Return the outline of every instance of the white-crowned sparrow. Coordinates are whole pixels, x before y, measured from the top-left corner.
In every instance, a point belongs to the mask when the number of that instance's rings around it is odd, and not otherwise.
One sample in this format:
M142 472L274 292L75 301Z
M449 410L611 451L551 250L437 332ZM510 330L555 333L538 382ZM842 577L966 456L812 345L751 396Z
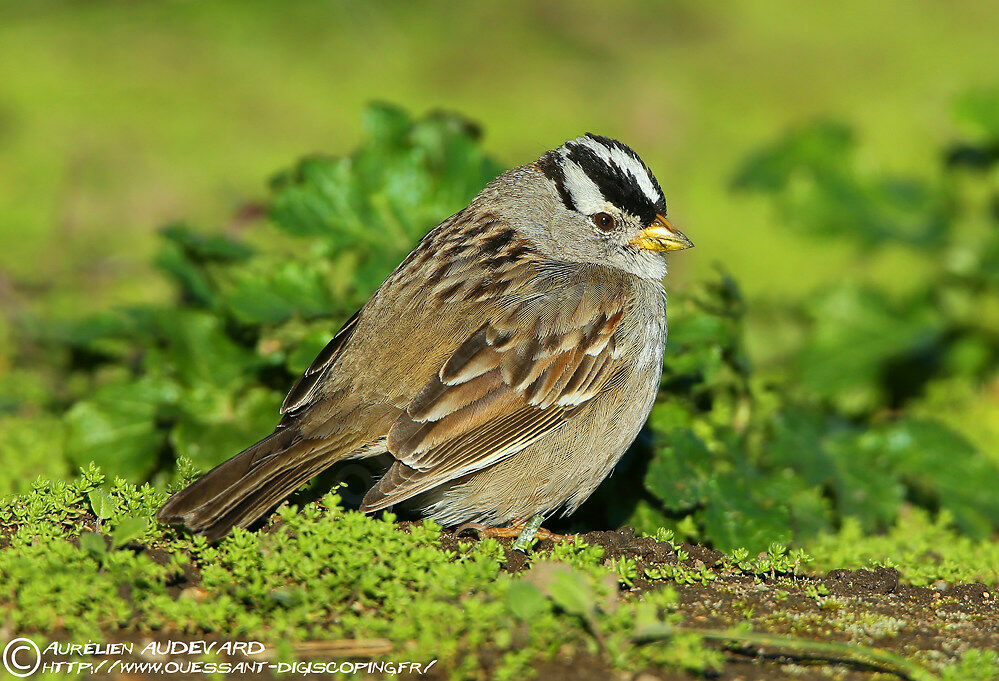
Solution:
M472 521L486 525L519 524L539 514L574 511L609 473L644 424L657 393L666 338L664 252L690 247L692 243L665 219L666 204L658 182L636 153L619 141L588 134L494 179L469 205L431 231L327 345L289 393L282 407L283 419L271 435L218 466L168 500L157 515L162 522L182 523L214 540L253 522L302 484L336 462L389 453L394 462L365 496L360 509L371 512L411 499L428 516L447 526Z

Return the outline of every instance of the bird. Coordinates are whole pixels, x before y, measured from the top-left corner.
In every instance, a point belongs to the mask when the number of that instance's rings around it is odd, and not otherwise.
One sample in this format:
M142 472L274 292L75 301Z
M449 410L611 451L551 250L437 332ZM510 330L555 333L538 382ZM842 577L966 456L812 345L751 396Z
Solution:
M287 393L275 431L172 495L157 512L159 522L182 525L214 542L255 522L310 479L337 462L384 456L392 463L364 495L359 511L371 513L405 503L445 527L467 524L509 537L557 513L572 514L609 474L645 424L658 392L666 340L666 254L694 244L666 218L666 199L653 173L630 146L589 132L493 179L462 209L431 230L337 333Z

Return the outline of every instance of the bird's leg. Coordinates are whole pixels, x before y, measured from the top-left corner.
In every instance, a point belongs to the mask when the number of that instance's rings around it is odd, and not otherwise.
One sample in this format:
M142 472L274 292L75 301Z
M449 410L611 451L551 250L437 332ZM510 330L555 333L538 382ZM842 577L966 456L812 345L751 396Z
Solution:
M457 535L469 530L475 531L480 537L507 538L516 538L512 548L525 553L531 542L535 537L542 539L549 539L553 541L560 541L566 538L562 535L557 534L540 527L544 519L544 515L538 514L526 521L515 521L508 526L498 527L492 527L479 523L465 523L455 529Z

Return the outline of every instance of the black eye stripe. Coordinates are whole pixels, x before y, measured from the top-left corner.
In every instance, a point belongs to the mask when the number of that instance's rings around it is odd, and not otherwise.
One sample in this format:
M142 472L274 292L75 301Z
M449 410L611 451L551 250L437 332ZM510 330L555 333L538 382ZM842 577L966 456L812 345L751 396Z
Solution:
M665 204L660 187L654 177L649 173L650 178L660 198L656 201L652 201L641 188L632 174L612 162L608 162L589 146L574 142L570 142L565 145L568 159L576 163L594 183L605 198L613 204L637 216L646 224L650 223L655 219L656 213L665 213ZM619 149L641 162L631 149L619 142L591 135L590 137L609 149ZM643 169L648 169L642 164Z
M567 185L565 163L574 162L590 179L604 198L620 208L638 217L647 224L654 220L656 214L665 214L666 208L660 185L644 163L631 148L616 140L587 132L586 137L606 149L607 153L603 155L589 145L575 141L569 141L561 149L547 152L537 162L538 167L555 184L561 200L567 209L580 211L581 207L575 204L573 193ZM614 153L622 153L631 159L645 172L657 198L652 200L639 184L639 180L633 174L634 168L626 169L621 167L609 157Z

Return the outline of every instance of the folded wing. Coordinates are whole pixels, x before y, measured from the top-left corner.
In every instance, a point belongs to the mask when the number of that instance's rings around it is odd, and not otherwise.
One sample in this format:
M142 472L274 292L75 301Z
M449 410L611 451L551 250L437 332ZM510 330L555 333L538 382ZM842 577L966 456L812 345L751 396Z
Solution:
M388 432L388 449L398 460L365 498L362 510L371 511L389 506L446 482L504 460L564 424L612 382L620 378L622 369L615 335L623 317L622 297L609 289L615 284L556 264L536 265L526 263L487 285L472 280L465 285L497 312L458 347L411 401Z

